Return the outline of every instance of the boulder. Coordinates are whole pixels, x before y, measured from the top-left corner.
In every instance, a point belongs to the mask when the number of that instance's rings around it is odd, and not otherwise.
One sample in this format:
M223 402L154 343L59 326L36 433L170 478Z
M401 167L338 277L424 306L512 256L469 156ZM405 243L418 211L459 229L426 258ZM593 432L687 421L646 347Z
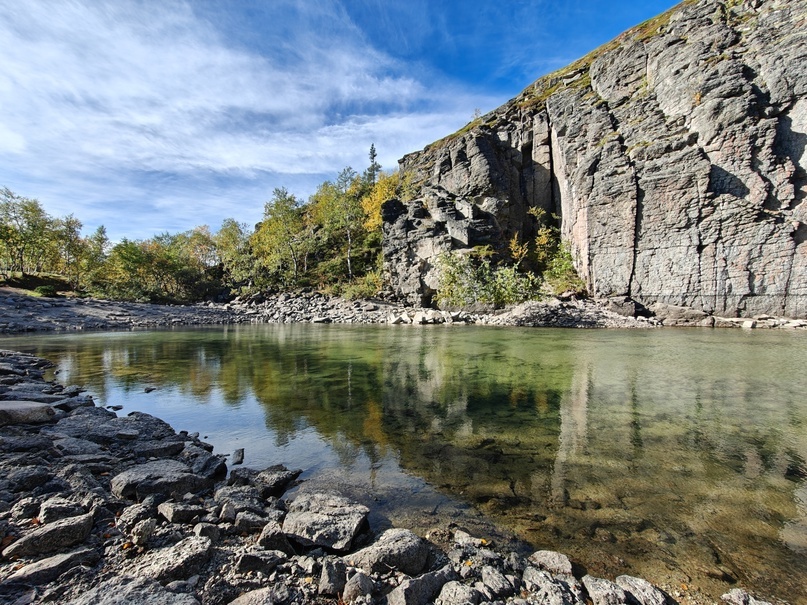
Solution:
M659 589L655 587L646 580L626 575L621 575L616 578L616 583L641 605L664 605L667 601L667 595Z
M111 490L114 496L119 498L140 499L150 494L160 494L169 495L174 493L183 494L190 492L194 493L210 486L210 481L200 476L191 473L189 467L177 461L168 459L154 461L136 465L117 475L111 481Z
M385 531L375 543L346 557L350 564L361 569L367 573L386 573L393 569L408 575L415 575L422 571L426 563L429 552L426 543L419 537L409 530L394 528Z
M483 599L483 595L473 587L465 585L457 581L450 581L444 585L435 601L435 605L478 605Z
M265 523L257 540L257 544L263 548L273 550L279 550L287 554L292 555L296 553L283 531L281 526L276 520L271 520Z
M51 405L44 403L39 403L32 401L0 401L0 426L4 426L18 424L40 424L50 422L54 420L55 412Z
M289 537L305 546L320 546L339 551L348 550L357 534L366 526L369 508L336 494L318 493L300 494L289 506L289 510L283 523L283 532Z
M343 602L351 603L361 597L371 596L375 588L374 583L370 577L360 571L349 578L346 583L342 596Z
M189 504L172 502L162 502L157 509L159 514L171 523L189 523L198 517L204 516L207 511L203 506Z
M62 574L79 565L93 565L100 559L100 555L96 550L88 548L81 548L70 552L56 555L30 563L17 571L8 578L7 582L11 584L17 583L24 584L41 585L54 581Z
M200 573L210 559L212 543L208 538L196 536L190 536L172 546L153 550L142 556L129 571L133 575L144 578L152 579L164 584L171 581L185 579L193 575Z
M78 544L87 539L93 527L93 513L66 518L43 526L25 535L5 548L2 552L3 557L7 558L29 556L56 551Z
M445 584L458 578L451 565L447 565L436 571L428 573L416 578L406 579L388 594L388 605L425 605L433 600L440 592Z
M89 590L78 597L68 602L66 605L199 605L199 601L191 595L171 593L155 581L144 578L137 578L129 576L117 576Z
M85 511L82 506L75 502L66 498L59 496L53 496L41 504L39 511L38 518L43 524L48 524L58 520L83 514Z
M489 565L482 567L482 590L489 600L493 601L505 598L511 596L515 593L516 588L499 570Z
M607 580L594 577L586 574L581 580L586 589L594 605L622 605L629 602L627 595L623 589L617 584Z
M529 558L529 562L539 569L543 569L553 574L557 574L572 575L572 563L566 555L553 551L541 550L533 553Z
M347 565L340 559L329 557L322 562L322 567L318 589L319 594L327 596L336 596L341 595L344 591L346 583Z
M267 575L279 565L283 563L287 560L286 554L281 551L258 549L253 548L239 555L235 564L236 570L240 573L245 573L251 571L257 571Z
M544 603L548 605L582 605L584 601L581 595L564 581L555 578L547 572L530 566L525 569L522 578L525 589L531 593L535 602Z

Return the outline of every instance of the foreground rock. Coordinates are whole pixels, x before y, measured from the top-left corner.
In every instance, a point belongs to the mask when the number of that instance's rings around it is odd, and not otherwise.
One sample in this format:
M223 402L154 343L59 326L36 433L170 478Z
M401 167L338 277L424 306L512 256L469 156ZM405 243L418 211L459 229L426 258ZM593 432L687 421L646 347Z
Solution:
M638 577L620 576L614 582L590 576L576 577L569 559L554 551L538 551L527 557L495 550L488 541L476 538L461 530L435 530L443 537L440 548L405 529L391 528L376 536L367 525L368 507L338 495L305 491L304 485L290 495L300 472L277 465L261 471L239 468L225 480L226 468L205 443L147 414L133 413L123 418L96 407L85 397L80 406L64 406L64 399L78 399L81 393L41 379L48 362L26 355L0 350L0 366L6 370L5 386L22 383L33 398L54 395L52 416L10 416L0 430L0 533L3 545L0 561L0 603L54 603L76 605L250 605L306 603L385 603L392 605L508 603L661 605L675 602L663 591ZM738 588L723 596L732 605L765 605Z

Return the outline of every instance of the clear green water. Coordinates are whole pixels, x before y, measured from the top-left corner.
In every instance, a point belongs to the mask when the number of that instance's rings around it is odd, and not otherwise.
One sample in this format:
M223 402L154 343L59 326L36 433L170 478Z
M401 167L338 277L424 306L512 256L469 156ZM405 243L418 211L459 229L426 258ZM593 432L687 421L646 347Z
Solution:
M57 361L60 383L86 385L100 403L153 413L169 421L177 430L198 431L223 454L243 446L248 467L280 463L304 469L306 482L351 489L373 507L375 524L407 525L422 531L452 521L480 531L487 518L536 547L563 550L591 573L611 578L621 573L638 574L657 583L716 598L737 583L766 597L807 604L807 333L699 330L587 331L463 327L262 325L168 331L0 338L0 347L27 351Z

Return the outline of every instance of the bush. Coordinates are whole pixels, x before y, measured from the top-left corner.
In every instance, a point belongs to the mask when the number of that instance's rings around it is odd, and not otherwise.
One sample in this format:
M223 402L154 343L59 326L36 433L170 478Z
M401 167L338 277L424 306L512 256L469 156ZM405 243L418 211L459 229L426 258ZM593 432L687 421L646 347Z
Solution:
M549 260L548 266L543 275L546 282L555 294L561 294L567 292L571 292L575 294L585 294L586 290L586 285L577 272L574 266L570 248L566 242L562 242L555 253Z
M369 271L363 276L355 279L351 282L343 286L341 290L342 296L350 300L371 298L379 294L383 286L383 279L380 271Z
M520 273L515 266L504 266L494 267L488 258L475 259L471 255L451 254L444 254L439 257L440 273L437 298L438 306L466 308L476 304L490 304L496 307L519 303L537 297L540 286L540 279L532 273Z
M57 291L55 287L51 285L41 285L34 288L34 293L39 296L46 297L53 297L57 296Z

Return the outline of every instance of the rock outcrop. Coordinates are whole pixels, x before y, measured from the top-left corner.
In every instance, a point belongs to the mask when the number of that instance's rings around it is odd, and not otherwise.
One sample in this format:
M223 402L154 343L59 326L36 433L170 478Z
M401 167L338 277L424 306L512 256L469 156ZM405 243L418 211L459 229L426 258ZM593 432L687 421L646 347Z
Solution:
M807 137L807 3L803 0L688 0L668 12L633 29L565 69L542 78L505 105L469 124L465 129L401 160L401 167L420 184L419 198L409 202L390 201L383 207L385 257L394 294L412 304L429 305L438 282L434 259L442 252L489 244L501 250L515 233L526 239L535 235L536 221L527 211L536 207L559 216L562 238L569 242L578 271L597 297L627 297L646 306L656 303L694 308L709 314L746 317L764 313L802 318L807 316L807 181L805 150Z

